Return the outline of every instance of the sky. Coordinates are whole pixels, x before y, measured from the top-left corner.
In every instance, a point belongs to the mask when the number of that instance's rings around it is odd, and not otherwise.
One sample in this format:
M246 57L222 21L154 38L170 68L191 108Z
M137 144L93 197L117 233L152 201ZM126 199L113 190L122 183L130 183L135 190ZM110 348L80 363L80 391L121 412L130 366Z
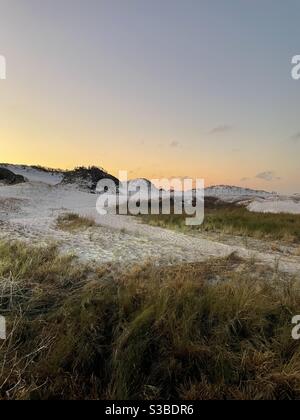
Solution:
M206 185L229 184L289 193L300 192L299 178L300 160L300 81L291 79L292 57L300 53L300 0L95 0L0 0L0 55L5 56L7 64L7 80L0 80L0 162L37 164L68 169L79 165L98 165L117 176L119 170L127 170L131 178L140 177L152 178L179 177L204 178Z

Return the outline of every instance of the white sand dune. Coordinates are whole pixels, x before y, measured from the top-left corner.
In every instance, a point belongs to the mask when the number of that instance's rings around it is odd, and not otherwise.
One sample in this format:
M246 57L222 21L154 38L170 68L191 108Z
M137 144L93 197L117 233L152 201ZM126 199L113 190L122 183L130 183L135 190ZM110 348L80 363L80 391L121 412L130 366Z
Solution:
M56 185L61 182L63 178L63 174L59 171L55 172L45 171L41 169L34 168L30 166L20 165L5 164L1 164L0 166L5 168L11 171L17 175L21 175L27 180L31 182L38 182L45 183L49 185Z
M33 243L44 244L55 241L64 251L73 253L83 260L88 261L94 261L98 263L115 262L125 265L150 260L160 263L167 264L184 262L201 261L211 257L226 256L234 252L243 257L250 258L254 257L263 262L272 265L277 264L277 255L263 254L238 246L231 246L206 239L201 237L193 237L163 229L141 224L137 219L129 216L108 215L100 216L96 210L97 195L81 191L74 186L57 185L53 182L55 177L49 181L41 174L35 174L39 179L14 186L0 186L0 237L11 240L18 239ZM58 216L67 212L73 212L94 218L98 225L85 231L74 234L61 231L56 228L56 221ZM282 258L279 264L280 269L291 272L300 272L300 258Z
M278 213L296 214L300 214L300 202L288 198L284 199L280 199L274 200L266 200L254 201L249 204L248 209L252 212L280 214Z

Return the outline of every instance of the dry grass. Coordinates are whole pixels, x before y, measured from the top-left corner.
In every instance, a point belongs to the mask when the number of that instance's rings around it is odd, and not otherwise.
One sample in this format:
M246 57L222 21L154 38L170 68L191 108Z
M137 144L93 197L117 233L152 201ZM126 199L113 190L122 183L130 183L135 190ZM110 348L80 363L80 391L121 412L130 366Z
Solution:
M151 265L135 266L126 274L113 267L90 268L76 263L69 257L62 257L55 248L31 248L18 243L13 244L1 243L0 248L0 313L7 316L9 337L2 345L0 350L0 399L177 399L300 399L300 345L291 338L291 318L300 311L300 298L299 281L258 265L241 260L233 255L225 259L215 259L206 262L163 268Z
M215 232L225 234L245 236L276 241L278 240L287 243L300 244L300 215L252 213L242 206L230 203L225 203L211 199L206 201L205 210L205 219L202 226L192 227L187 227L185 223L186 215L151 215L141 216L143 221L151 225L156 226L196 233L198 232Z
M83 217L73 213L69 213L61 216L57 219L57 227L62 230L70 232L78 231L80 230L89 228L95 226L95 221L91 218Z

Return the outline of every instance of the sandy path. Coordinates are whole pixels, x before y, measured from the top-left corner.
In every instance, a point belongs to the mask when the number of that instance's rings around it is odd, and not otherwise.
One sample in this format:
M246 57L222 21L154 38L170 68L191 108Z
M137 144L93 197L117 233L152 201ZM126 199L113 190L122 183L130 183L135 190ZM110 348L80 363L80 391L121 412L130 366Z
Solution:
M96 202L97 196L85 192L79 191L72 187L58 186L52 186L41 183L34 182L11 187L0 187L0 237L7 239L19 239L34 243L45 244L53 241L58 243L64 251L73 253L79 256L82 260L100 263L109 262L116 262L124 265L149 260L166 264L182 262L202 261L210 257L226 256L234 252L245 258L254 258L272 266L277 264L280 270L292 273L300 273L300 257L281 257L278 262L278 254L266 254L247 249L241 246L227 245L201 237L192 237L179 233L159 228L141 224L134 217L113 215L101 216L96 212ZM81 232L74 234L58 230L55 225L56 220L59 215L66 212L74 212L81 215L93 217L98 225Z

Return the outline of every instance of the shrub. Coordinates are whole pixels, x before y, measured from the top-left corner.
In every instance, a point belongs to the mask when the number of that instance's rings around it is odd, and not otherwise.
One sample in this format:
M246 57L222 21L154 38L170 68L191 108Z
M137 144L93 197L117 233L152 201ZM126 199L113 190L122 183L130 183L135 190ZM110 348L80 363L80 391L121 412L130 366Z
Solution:
M95 222L92 218L83 217L73 213L69 213L58 217L57 223L57 227L62 230L69 231L76 231L82 229L87 229L87 228L95 226Z

